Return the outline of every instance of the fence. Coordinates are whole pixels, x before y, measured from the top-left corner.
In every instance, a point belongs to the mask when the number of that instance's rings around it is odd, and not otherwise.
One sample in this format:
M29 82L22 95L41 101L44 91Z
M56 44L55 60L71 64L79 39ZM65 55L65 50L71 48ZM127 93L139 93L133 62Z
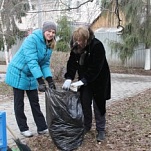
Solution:
M101 28L97 30L96 29L95 34L96 38L103 42L106 52L107 59L110 65L119 66L123 66L120 59L119 58L117 54L112 51L110 45L109 46L110 41L121 41L120 35L117 34L117 28ZM124 65L124 67L137 67L144 68L145 62L145 51L143 46L139 46L130 59L127 59ZM16 44L16 45L13 46L11 50L11 55L13 56L18 49L22 42L23 41L18 40ZM5 56L4 52L1 52L0 50L0 61L5 61Z
M111 41L121 41L120 35L117 34L118 31L117 28L101 28L95 31L95 33L96 38L98 38L104 45L106 52L107 59L110 65L120 66L124 66L121 63L121 62L117 54L112 51L110 46L109 43ZM127 59L124 65L126 67L139 67L144 68L145 60L145 51L143 46L139 46L136 50L132 57L129 59Z

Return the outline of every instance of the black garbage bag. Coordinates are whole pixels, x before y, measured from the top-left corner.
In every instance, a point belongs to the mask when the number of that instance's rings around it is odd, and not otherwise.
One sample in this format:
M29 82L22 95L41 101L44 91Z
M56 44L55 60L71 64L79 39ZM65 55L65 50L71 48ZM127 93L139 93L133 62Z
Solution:
M45 93L46 105L46 118L50 135L55 144L58 148L59 149L63 151L69 151L73 150L77 148L82 144L84 133L84 119L83 115L82 108L80 101L79 93L77 92L65 91L61 91L53 90L48 88Z

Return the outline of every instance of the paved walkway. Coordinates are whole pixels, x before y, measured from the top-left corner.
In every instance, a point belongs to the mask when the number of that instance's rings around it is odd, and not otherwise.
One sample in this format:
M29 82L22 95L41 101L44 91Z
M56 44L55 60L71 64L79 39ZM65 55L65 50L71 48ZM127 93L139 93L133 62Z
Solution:
M0 73L4 72L5 74L6 70L6 65L0 65Z
M151 76L142 76L136 75L118 74L111 74L112 86L112 99L107 101L107 105L111 105L112 102L123 99L124 98L133 96L139 93L144 91L149 88L151 88ZM5 102L0 104L0 111L5 111L7 115L7 123L12 130L18 138L19 137L23 142L26 140L20 133L16 123L14 114L13 105L13 100L6 97L4 98L3 99L4 101ZM33 135L37 135L36 126L34 122L29 103L27 97L25 97L25 113L27 116L28 124L30 128L30 130L35 134ZM44 93L39 93L41 109L45 116L45 98ZM8 144L9 146L13 146L14 144L13 138L9 131L7 131L7 136ZM4 80L5 74L0 74L0 81L2 81Z

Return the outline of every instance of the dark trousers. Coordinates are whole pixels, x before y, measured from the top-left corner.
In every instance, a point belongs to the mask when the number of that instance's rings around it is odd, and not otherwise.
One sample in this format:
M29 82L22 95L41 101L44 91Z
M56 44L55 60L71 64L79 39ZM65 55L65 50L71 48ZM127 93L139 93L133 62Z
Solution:
M85 127L87 130L91 129L92 123L92 105L93 103L94 115L96 123L96 130L99 131L104 131L105 129L106 119L105 114L102 116L96 104L94 99L93 98L93 94L89 86L83 86L82 88L81 86L80 93L81 101L84 117L84 123Z
M28 130L29 128L27 124L27 120L26 116L24 112L24 93L25 91L23 90L18 89L14 88L13 87L14 97L14 108L16 120L19 128L21 132L24 131ZM37 127L37 131L41 131L47 129L47 127L45 119L41 111L39 103L38 91L36 90L26 90L26 95L27 93L28 98L30 103L31 109L33 116L35 122Z

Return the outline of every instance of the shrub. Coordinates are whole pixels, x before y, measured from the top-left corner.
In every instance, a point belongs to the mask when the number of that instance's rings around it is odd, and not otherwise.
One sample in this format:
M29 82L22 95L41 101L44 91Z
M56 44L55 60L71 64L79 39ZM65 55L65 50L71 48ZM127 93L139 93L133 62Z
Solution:
M64 75L66 71L66 67L67 61L69 57L70 52L62 52L54 51L51 58L51 69L53 74L53 78L56 80L61 81L64 79Z
M58 41L56 47L57 52L58 51L67 52L69 49L69 44L66 42L62 41Z

